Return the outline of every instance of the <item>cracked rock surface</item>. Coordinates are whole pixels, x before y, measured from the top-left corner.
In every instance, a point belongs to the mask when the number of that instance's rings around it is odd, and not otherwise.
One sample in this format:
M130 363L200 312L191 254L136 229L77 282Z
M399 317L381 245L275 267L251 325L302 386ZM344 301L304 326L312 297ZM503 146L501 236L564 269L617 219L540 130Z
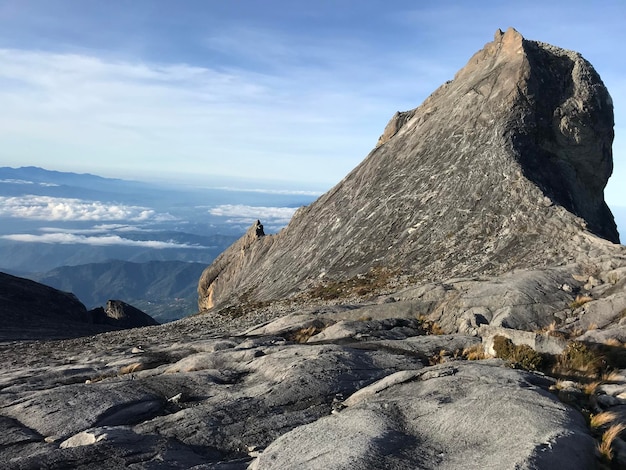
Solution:
M233 334L208 337L204 330L211 318L206 316L166 325L58 342L7 343L0 345L4 362L0 396L1 468L63 467L82 468L208 468L464 468L468 457L481 463L481 468L533 468L534 463L566 458L570 468L588 468L594 442L586 430L581 415L546 391L551 379L508 368L500 359L475 363L455 361L439 366L429 366L429 358L446 348L466 348L480 339L461 335L433 336L407 328L396 330L405 319L389 319L383 322L363 321L363 327L323 342L296 343L270 331L285 326L284 318L265 325L266 334ZM328 325L341 323L341 313L329 311L319 319ZM291 327L306 330L310 315L296 315Z

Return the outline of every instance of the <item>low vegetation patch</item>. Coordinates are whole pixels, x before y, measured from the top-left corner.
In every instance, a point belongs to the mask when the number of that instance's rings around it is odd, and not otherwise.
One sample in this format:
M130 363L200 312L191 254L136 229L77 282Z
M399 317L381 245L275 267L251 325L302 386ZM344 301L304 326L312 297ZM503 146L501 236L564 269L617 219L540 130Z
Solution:
M580 341L570 341L563 353L555 357L555 362L552 368L552 374L556 376L568 376L578 378L592 379L601 377L602 372L606 369L606 363L604 355L598 349Z
M497 357L504 359L526 370L539 370L544 364L544 356L529 346L524 344L520 345L515 345L510 339L503 336L495 336L493 340L493 348Z
M270 305L271 302L265 301L259 301L257 302L242 302L223 308L219 310L219 314L233 318L238 318L243 316L249 313L265 308Z
M418 315L417 319L420 323L420 325L426 334L435 335L441 335L445 334L445 332L438 323L430 319L424 315Z
M593 300L593 298L589 296L585 295L578 294L575 299L571 302L570 307L573 311L574 310L589 302Z
M565 349L561 354L554 356L546 354L542 355L526 345L514 345L510 339L502 336L495 336L493 347L497 356L527 370L543 372L560 379L550 389L556 393L560 400L576 408L586 417L591 432L597 441L597 450L602 462L601 468L615 468L615 440L626 431L626 424L620 421L618 414L608 411L597 413L597 404L595 397L601 384L620 379L615 370L626 368L626 346L617 340L610 340L602 344L577 341L570 341ZM473 354L468 350L464 355L468 358Z
M481 360L491 357L485 353L484 347L482 343L478 343L474 345L464 349L462 352L462 356L467 360Z
M357 275L348 279L340 280L326 280L321 282L309 290L306 294L309 299L330 300L356 296L360 297L374 294L389 286L392 281L398 274L398 272L384 267L372 267L368 273Z

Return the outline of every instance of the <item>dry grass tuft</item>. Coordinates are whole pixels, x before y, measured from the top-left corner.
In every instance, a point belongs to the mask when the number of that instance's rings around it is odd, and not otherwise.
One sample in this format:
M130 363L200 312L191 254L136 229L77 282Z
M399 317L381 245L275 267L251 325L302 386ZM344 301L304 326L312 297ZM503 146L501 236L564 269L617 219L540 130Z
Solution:
M598 387L603 383L600 381L594 381L581 385L581 389L586 395L590 396L595 394L598 390Z
M624 347L624 344L615 338L607 338L603 343L604 345L614 347Z
M474 345L464 349L462 353L462 357L463 357L467 360L481 360L490 357L485 351L482 343L478 343Z
M561 390L565 388L564 381L559 379L560 380L557 380L555 384L550 387L550 390Z
M536 330L535 329L535 333L550 333L556 331L557 327L557 323L554 319L550 324L540 329Z
M615 421L619 417L615 412L605 411L591 416L590 421L590 426L592 430L597 429Z
M137 362L121 367L119 371L119 375L124 375L137 372L143 370L144 368L144 364L140 362Z
M626 429L626 425L622 423L618 423L609 427L603 434L600 442L598 445L598 450L603 460L609 463L612 462L614 456L613 451L612 445L615 439Z
M624 379L623 378L620 372L616 371L606 371L602 373L602 383L615 383L620 382Z
M533 331L537 334L546 334L553 337L567 338L570 335L564 331L558 330L558 325L556 320L553 320L550 324L542 328Z
M568 331L568 335L566 335L570 338L576 338L580 336L586 332L586 330L581 327L577 327Z
M289 333L285 335L285 339L289 341L300 343L305 343L313 336L319 333L326 328L319 326L309 326L311 327L302 328L295 331Z
M422 327L427 334L434 335L441 335L445 334L445 332L438 323L429 319L427 316L419 314L417 318L420 322Z
M429 358L429 365L435 365L444 363L448 361L451 355L450 354L447 350L443 349L442 349L438 352L439 353L434 355Z
M585 295L578 294L575 299L570 305L570 309L574 310L589 302L593 300L593 298L589 296Z

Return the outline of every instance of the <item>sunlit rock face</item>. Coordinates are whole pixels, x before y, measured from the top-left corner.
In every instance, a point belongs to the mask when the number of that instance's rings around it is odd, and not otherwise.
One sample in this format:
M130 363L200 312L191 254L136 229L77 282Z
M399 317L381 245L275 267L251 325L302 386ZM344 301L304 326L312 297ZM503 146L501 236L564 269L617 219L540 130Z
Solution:
M524 38L511 28L505 33L497 30L494 40L473 56L465 67L414 110L395 114L369 156L342 181L313 204L298 211L286 229L274 236L257 237L255 227L208 268L199 283L199 304L201 311L223 303L245 300L269 300L307 289L320 277L342 279L366 272L375 265L411 273L422 279L437 280L453 276L473 274L496 274L516 268L560 264L577 260L591 249L594 234L612 242L620 242L615 223L602 194L612 170L613 111L610 95L592 66L580 54Z

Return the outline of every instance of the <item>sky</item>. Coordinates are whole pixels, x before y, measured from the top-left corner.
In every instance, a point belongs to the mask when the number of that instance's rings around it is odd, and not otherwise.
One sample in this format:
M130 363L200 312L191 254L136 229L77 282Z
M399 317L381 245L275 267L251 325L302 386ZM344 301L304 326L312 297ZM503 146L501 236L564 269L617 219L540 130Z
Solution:
M503 2L499 1L285 0L0 0L0 166L39 166L49 169L142 180L213 182L230 177L270 180L305 188L327 189L338 182L370 152L394 112L415 108L442 83L450 79L501 28L515 27L526 39L535 39L579 52L594 65L611 93L615 108L614 174L605 193L611 207L626 207L626 149L626 2L620 0Z

